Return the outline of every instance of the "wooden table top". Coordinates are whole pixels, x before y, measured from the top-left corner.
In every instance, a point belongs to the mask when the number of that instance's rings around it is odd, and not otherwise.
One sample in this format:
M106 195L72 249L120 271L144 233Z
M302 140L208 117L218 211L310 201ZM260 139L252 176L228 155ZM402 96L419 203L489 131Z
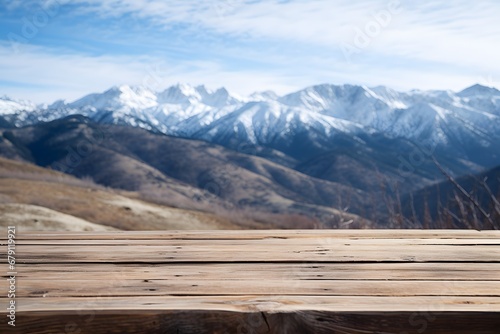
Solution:
M500 231L412 230L264 230L258 231L196 231L69 233L17 233L15 259L15 279L16 327L9 326L9 270L7 262L7 240L1 239L2 279L0 286L0 333L219 333L223 334L274 333L500 333Z

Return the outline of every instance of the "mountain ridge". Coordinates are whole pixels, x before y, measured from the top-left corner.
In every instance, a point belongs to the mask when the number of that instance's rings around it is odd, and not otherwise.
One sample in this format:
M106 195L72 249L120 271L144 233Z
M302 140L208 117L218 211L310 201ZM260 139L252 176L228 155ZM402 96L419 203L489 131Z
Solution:
M272 161L279 161L289 167L303 163L319 155L327 154L338 149L337 142L347 140L353 148L356 142L361 143L369 150L381 147L380 143L391 142L391 146L383 145L386 149L395 150L395 159L407 159L409 143L413 143L436 155L454 156L455 161L463 160L484 170L500 164L500 157L496 149L500 143L500 93L496 88L474 85L457 93L441 90L401 92L382 86L370 88L365 86L320 84L281 96L271 92L256 93L243 98L231 93L225 88L211 90L203 86L192 86L185 84L177 84L157 93L140 86L115 86L102 93L94 93L70 103L58 101L50 105L36 106L25 101L18 104L19 110L14 111L15 102L0 99L0 122L5 127L30 125L62 118L74 114L80 114L100 124L115 124L143 128L147 130L183 138L197 139L268 158ZM478 172L474 166L470 171Z
M316 123L316 128L328 135L332 129L350 123L359 128L367 128L393 136L409 136L408 131L414 121L422 125L421 133L415 133L412 137L421 136L425 129L433 126L435 130L430 139L442 143L447 139L441 128L451 121L464 122L470 127L472 123L487 127L492 121L496 126L500 121L500 91L490 87L475 85L456 93L449 91L414 91L403 93L381 86L370 88L365 86L324 84L312 86L280 97L272 92L256 93L244 98L232 94L225 88L210 90L203 86L194 87L184 84L177 84L159 92L154 92L146 87L125 85L112 87L104 92L90 94L70 103L59 100L49 105L35 105L27 101L18 101L0 97L0 114L18 126L30 125L39 121L47 121L78 113L95 120L105 111L112 112L114 116L109 121L113 123L127 122L134 127L133 119L141 119L144 127L173 135L190 135L196 133L224 117L236 113L243 113L249 119L258 122L272 118L284 117L283 127L278 125L274 132L281 133L291 126L286 122L291 120L297 115L307 114L308 118L300 119L303 124L310 125ZM227 127L243 126L248 132L257 127L237 119ZM262 109L261 115L250 115L253 105L258 105ZM433 119L433 124L426 124L421 120L414 118L422 115Z

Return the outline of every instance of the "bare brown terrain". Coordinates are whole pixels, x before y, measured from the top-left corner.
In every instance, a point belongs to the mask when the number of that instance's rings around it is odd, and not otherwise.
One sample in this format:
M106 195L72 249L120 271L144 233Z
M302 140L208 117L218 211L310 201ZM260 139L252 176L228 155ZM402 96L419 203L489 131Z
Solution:
M15 224L20 230L69 230L78 231L82 230L99 231L111 229L128 230L163 230L174 229L178 230L193 229L240 229L242 226L231 222L227 219L196 211L180 209L147 202L139 199L139 194L132 192L120 191L98 186L87 180L80 180L73 177L25 163L0 158L0 226Z
M21 128L0 131L0 156L54 169L81 179L90 178L99 185L130 192L139 193L144 200L166 206L206 212L224 217L248 228L253 226L252 221L259 221L267 228L342 228L347 226L352 228L369 227L374 225L359 215L366 204L370 202L369 196L359 189L355 191L341 184L312 177L266 159L246 154L203 141L178 138L124 126L98 124L82 116L74 115L63 119Z

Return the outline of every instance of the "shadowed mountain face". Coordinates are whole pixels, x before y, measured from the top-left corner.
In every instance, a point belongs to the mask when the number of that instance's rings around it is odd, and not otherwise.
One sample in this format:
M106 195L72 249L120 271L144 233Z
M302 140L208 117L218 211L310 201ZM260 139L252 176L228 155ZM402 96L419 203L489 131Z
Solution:
M0 128L10 128L15 127L3 117L0 116Z
M96 124L81 116L73 116L67 118L30 127L2 131L2 154L81 177L90 176L95 182L110 187L138 191L172 205L203 210L213 210L253 211L268 214L305 215L315 218L320 226L338 226L343 223L350 223L358 226L366 222L354 214L349 214L337 209L347 205L349 199L349 212L361 213L370 206L367 194L338 183L311 177L297 171L262 158L245 154L206 142L171 137L146 131L141 129L122 126Z
M413 194L402 197L403 214L409 223L422 222L430 227L445 226L451 228L457 227L462 228L490 229L494 226L500 229L500 166L476 175L469 175L454 179L444 181L422 189Z

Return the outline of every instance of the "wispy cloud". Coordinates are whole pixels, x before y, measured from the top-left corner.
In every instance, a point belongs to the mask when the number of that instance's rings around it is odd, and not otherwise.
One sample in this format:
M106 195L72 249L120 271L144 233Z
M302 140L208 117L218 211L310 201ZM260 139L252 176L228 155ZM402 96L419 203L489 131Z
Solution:
M5 84L0 88L27 97L31 95L72 98L81 93L105 89L110 85L123 83L140 84L150 67L161 63L164 70L162 84L166 85L177 82L205 83L211 86L225 86L242 94L261 89L274 89L281 93L307 85L325 82L375 85L384 84L398 89L427 88L459 89L488 77L500 77L500 70L496 64L500 56L498 44L500 4L492 0L477 2L458 0L452 3L441 0L416 2L404 0L269 0L265 1L225 0L204 1L192 0L71 0L61 11L61 15L25 47L21 55L13 56L5 43L0 50L0 81L17 83L10 88ZM29 18L32 13L20 6L5 8L4 18L11 13ZM33 84L44 89L32 89ZM21 81L27 89L22 91Z
M71 101L91 92L105 90L114 85L126 84L147 86L151 90L159 91L171 85L182 82L187 82L198 85L203 84L213 88L225 86L232 87L235 92L246 95L262 87L272 87L279 92L284 93L296 88L295 84L287 84L286 73L246 70L233 71L226 68L217 62L188 60L183 62L171 62L167 59L150 57L110 56L95 57L78 54L59 54L45 48L29 46L24 46L24 51L12 58L12 51L8 45L0 46L0 80L0 91L4 94L31 99L37 102L50 102L63 97Z

